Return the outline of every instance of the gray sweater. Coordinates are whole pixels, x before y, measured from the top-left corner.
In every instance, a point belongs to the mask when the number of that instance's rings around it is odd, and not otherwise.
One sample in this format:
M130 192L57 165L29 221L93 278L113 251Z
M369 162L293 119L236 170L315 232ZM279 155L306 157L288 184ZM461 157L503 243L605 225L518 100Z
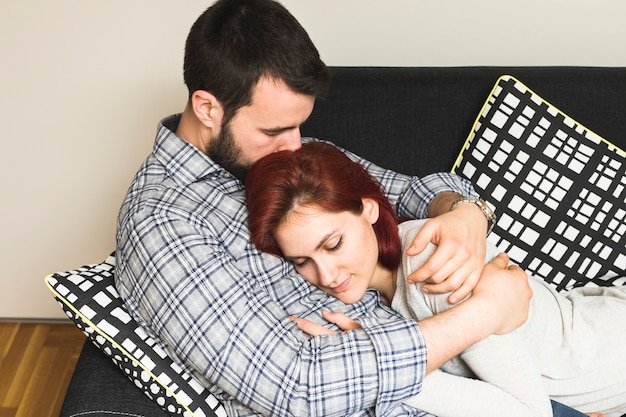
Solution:
M426 378L421 392L406 403L440 417L476 416L481 417L551 416L550 398L584 412L604 412L609 417L618 417L626 412L626 287L596 288L589 287L573 289L564 295L558 293L542 280L531 276L529 281L533 292L529 317L525 324L512 333L491 336L474 345ZM406 277L424 263L436 248L431 244L422 254L411 257L404 255L397 276L397 289L390 307L407 317L419 320L453 307L447 302L447 294L429 295L420 291L421 285L406 284ZM402 223L399 228L404 249L408 247L425 221L419 220ZM486 262L490 260L500 251L488 242Z

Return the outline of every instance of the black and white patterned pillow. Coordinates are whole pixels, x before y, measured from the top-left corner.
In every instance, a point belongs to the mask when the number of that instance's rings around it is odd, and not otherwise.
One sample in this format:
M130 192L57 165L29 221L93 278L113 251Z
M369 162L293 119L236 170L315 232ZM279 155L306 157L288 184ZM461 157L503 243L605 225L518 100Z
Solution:
M168 413L188 417L226 417L226 413L219 400L191 375L175 363L157 341L144 332L128 313L114 285L113 275L115 258L112 254L103 263L84 266L76 270L55 273L46 277L45 282L67 315L88 338L118 366L124 374L152 400Z
M521 266L536 275L540 276L560 291L587 285L626 285L626 153L572 119L544 100L519 81L510 76L503 76L497 81L478 118L452 170L472 180L481 195L489 201L498 216L498 222L489 239Z

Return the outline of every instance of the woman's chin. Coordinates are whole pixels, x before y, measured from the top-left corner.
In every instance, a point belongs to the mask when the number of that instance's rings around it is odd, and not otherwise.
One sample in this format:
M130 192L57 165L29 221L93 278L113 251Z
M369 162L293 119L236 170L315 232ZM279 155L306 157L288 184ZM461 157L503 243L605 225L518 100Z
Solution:
M352 304L356 303L362 299L364 295L365 294L344 293L340 294L334 294L334 296L344 303L347 304Z

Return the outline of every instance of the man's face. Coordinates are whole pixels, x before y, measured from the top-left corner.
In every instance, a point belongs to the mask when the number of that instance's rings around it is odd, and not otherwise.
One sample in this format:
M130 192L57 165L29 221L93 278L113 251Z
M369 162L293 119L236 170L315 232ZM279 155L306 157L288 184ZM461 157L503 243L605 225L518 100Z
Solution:
M309 117L313 109L315 97L296 93L281 82L262 77L254 90L251 104L240 108L230 122L222 126L216 137L210 141L207 151L208 156L238 178L242 179L252 164L261 158L271 153L283 150L295 150L301 147L300 125Z

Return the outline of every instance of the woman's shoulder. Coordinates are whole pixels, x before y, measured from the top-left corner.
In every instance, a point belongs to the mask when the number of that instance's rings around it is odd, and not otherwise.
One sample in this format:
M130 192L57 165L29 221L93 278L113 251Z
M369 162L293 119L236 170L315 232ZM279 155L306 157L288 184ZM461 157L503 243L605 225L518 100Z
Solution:
M426 223L427 219L420 219L416 220L407 220L402 222L398 225L399 235L404 247L405 240L410 239L409 244L411 243L414 238L421 229L425 223Z

